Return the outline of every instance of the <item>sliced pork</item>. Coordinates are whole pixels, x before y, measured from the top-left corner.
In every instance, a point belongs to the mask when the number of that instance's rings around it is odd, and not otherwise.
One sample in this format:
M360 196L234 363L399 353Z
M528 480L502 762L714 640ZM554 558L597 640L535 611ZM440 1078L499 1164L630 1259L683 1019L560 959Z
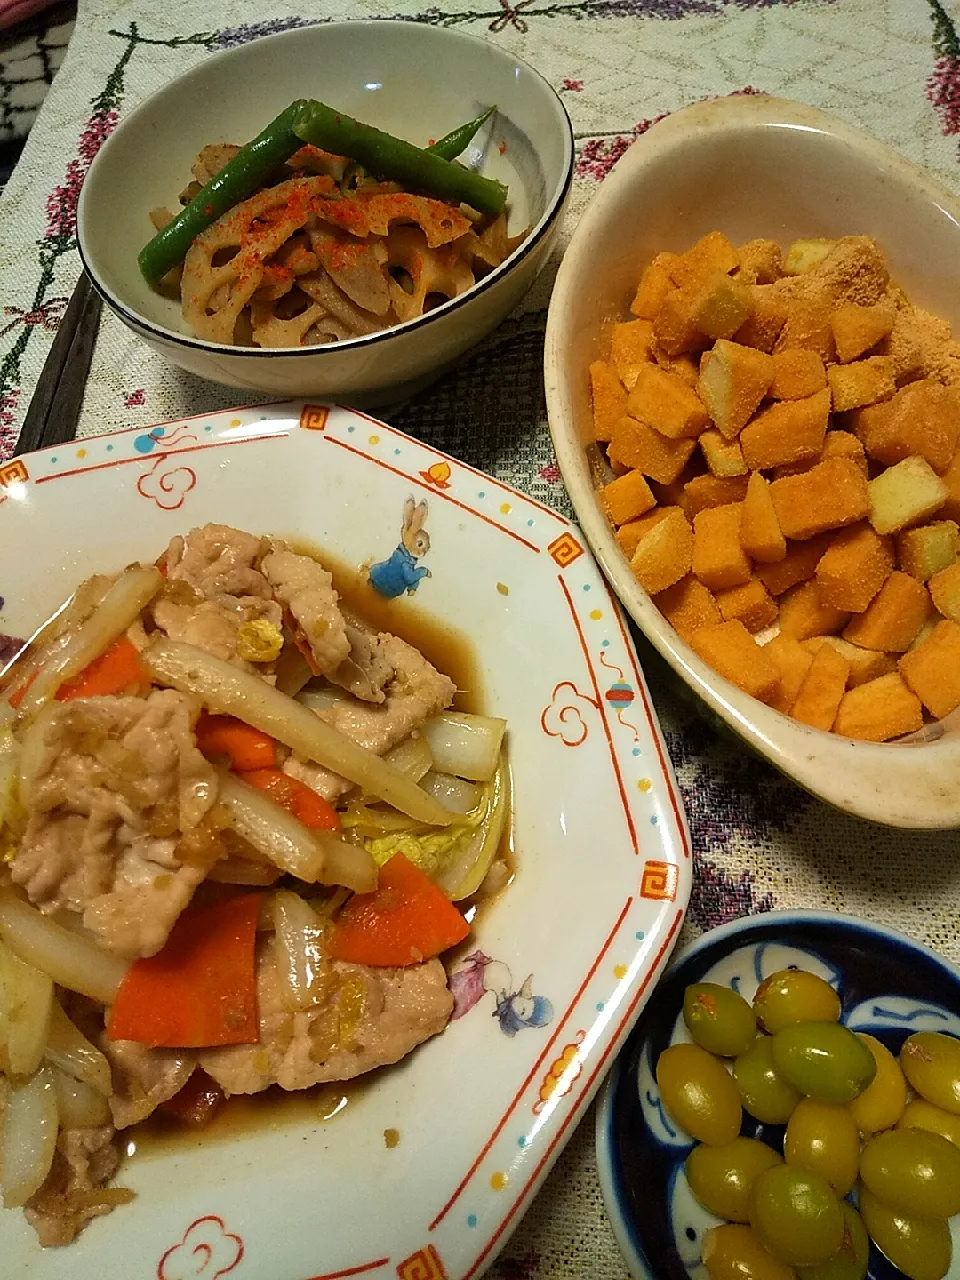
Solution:
M152 606L152 615L157 627L172 639L192 644L219 658L233 663L248 671L257 671L263 674L272 672L273 664L250 660L257 651L257 637L244 630L251 623L267 623L278 635L282 622L282 611L274 602L256 597L234 598L226 597L215 600L206 600L193 594L186 596L175 587L161 591Z
M385 699L385 687L395 674L394 668L384 653L382 639L376 630L357 619L345 613L346 633L350 648L347 656L338 668L328 677L332 682L363 701L382 703Z
M352 699L340 699L331 710L320 713L322 718L355 741L381 755L407 737L427 719L450 706L456 693L456 686L449 677L441 673L415 648L397 636L381 632L379 639L382 657L394 671L385 689L385 701L375 707Z
M262 658L257 628L267 627L267 635L279 638L283 611L273 598L271 585L256 566L262 550L261 539L226 526L210 524L172 540L165 554L166 584L150 608L155 625L172 639L186 642L251 671L272 674L273 662Z
M109 1101L115 1127L120 1130L147 1118L160 1104L172 1098L186 1085L196 1065L196 1057L191 1051L176 1049L150 1048L134 1041L112 1040L104 1034L100 1039L100 1045L110 1064L113 1090Z
M355 741L381 755L405 739L428 719L450 706L456 693L455 683L435 668L419 651L398 637L381 632L378 638L380 659L391 666L393 674L384 691L384 701L377 706L347 696L316 712L322 719ZM324 767L293 754L283 764L284 771L303 782L325 798L332 800L348 791L352 784Z
M345 620L339 606L337 593L334 589L332 575L311 557L295 553L283 543L277 543L262 561L262 570L272 589L274 597L292 616L309 648L319 673L329 675L337 670L350 653Z
M114 1176L119 1164L119 1154L113 1141L114 1131L111 1126L94 1128L70 1129L60 1132L52 1167L44 1183L25 1205L25 1216L36 1232L41 1247L62 1246L71 1243L90 1220L110 1212L116 1205L133 1199L133 1193L121 1188L106 1188L105 1184Z
M218 794L217 774L196 748L192 728L199 709L189 697L170 690L157 690L144 699L133 697L98 697L57 704L46 721L33 730L41 734L36 767L23 800L27 811L26 831L10 868L13 880L25 888L31 901L48 913L65 910L76 913L102 946L127 957L154 955L163 945L173 925L223 848L207 821Z
M438 959L406 968L372 968L332 961L323 981L321 1001L307 1010L291 1011L277 963L273 939L261 944L258 961L260 1044L204 1050L199 1055L200 1064L228 1095L259 1092L274 1083L286 1090L297 1090L321 1083L347 1080L383 1065L392 1064L444 1028L454 1007L443 966Z
M238 597L253 596L269 599L272 593L266 578L255 566L261 553L262 545L260 537L224 525L210 524L192 531L184 537L174 537L164 555L167 581L184 581L204 598L213 599L223 595Z

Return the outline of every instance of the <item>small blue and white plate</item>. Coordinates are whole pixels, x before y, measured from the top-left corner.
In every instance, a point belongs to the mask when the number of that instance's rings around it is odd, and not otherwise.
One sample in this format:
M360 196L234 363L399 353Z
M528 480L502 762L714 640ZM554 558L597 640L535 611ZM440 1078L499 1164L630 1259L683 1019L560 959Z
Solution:
M656 989L610 1075L600 1100L596 1142L598 1167L605 1204L631 1275L636 1280L707 1280L701 1257L704 1233L722 1222L699 1204L689 1189L683 1164L694 1144L663 1109L655 1077L655 1061L671 1043L691 1040L681 1016L685 987L703 980L730 986L750 1002L764 977L792 966L817 973L836 988L842 1003L842 1020L851 1030L870 1033L896 1053L907 1036L922 1029L960 1035L960 973L935 952L889 929L847 916L817 911L780 911L737 920L707 933L678 958ZM782 1150L784 1126L761 1125L745 1114L742 1132ZM901 1274L871 1245L869 1280L893 1280ZM953 1219L954 1261L946 1280L960 1278L960 1230Z

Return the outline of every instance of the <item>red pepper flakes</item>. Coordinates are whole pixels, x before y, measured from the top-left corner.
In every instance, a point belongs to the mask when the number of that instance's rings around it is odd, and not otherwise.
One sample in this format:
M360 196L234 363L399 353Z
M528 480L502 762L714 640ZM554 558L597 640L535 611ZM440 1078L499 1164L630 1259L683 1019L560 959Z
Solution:
M498 146L498 150L501 155L505 153L507 149L507 144L506 140L502 140Z
M345 242L341 243L333 242L326 253L326 265L328 270L337 270L358 266L369 249L365 244L353 242Z

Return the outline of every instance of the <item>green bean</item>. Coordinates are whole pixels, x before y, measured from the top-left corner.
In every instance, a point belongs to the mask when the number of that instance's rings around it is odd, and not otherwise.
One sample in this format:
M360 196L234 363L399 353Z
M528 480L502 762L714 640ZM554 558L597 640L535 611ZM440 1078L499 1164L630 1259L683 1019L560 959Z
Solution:
M283 111L254 139L243 147L200 191L181 212L146 244L138 256L139 269L149 285L156 285L166 273L183 261L195 238L229 209L255 193L278 166L290 158L303 145L300 136L294 132L293 127L306 101L298 100Z
M426 148L427 151L449 161L455 160L466 148L486 122L496 110L495 104L474 119L460 126Z
M405 186L454 203L465 203L480 213L496 215L503 211L508 191L504 185L358 121L317 101L307 101L301 105L293 126L294 131L303 141L335 154L349 157L378 175L397 181Z
M496 104L474 119L460 126L424 149L449 161L455 160L469 144L482 126L496 110ZM363 167L355 162L351 162L339 184L342 191L353 190L366 175Z

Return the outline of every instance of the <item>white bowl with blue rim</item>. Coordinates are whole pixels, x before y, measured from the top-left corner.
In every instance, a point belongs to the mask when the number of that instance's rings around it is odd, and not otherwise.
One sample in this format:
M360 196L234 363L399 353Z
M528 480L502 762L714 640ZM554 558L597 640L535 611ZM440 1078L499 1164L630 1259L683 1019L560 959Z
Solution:
M79 199L77 228L80 253L94 286L121 320L149 346L179 367L222 384L287 396L305 395L369 406L394 400L431 380L498 325L527 293L554 246L572 182L573 137L566 111L552 87L524 61L491 42L456 31L404 21L351 21L310 25L256 40L210 57L166 83L120 123L92 163ZM498 112L463 155L464 164L508 185L508 225L513 235L530 228L524 240L504 262L467 291L414 320L375 333L322 346L265 349L213 343L191 336L181 315L179 302L150 289L140 274L136 255L153 234L149 210L174 205L199 151L210 142L250 140L292 101L315 96L355 118L422 146L454 129L494 103Z
M960 973L940 955L901 934L867 921L824 911L775 911L733 921L705 934L675 960L652 996L606 1083L599 1104L596 1143L597 1161L604 1201L625 1261L634 1280L707 1280L701 1257L704 1234L722 1222L697 1202L687 1183L683 1163L694 1145L663 1108L655 1078L656 1060L670 1044L690 1040L683 1019L683 992L689 984L706 981L730 986L751 1001L761 980L790 966L812 971L834 985L842 1002L841 1021L853 1031L870 1033L896 1053L907 1036L917 1031L940 1031L960 1037ZM745 1113L741 1132L782 1150L784 1126L762 1125ZM868 1280L892 1280L902 1274L871 1244ZM960 1231L953 1219L954 1261L946 1280L960 1276Z

